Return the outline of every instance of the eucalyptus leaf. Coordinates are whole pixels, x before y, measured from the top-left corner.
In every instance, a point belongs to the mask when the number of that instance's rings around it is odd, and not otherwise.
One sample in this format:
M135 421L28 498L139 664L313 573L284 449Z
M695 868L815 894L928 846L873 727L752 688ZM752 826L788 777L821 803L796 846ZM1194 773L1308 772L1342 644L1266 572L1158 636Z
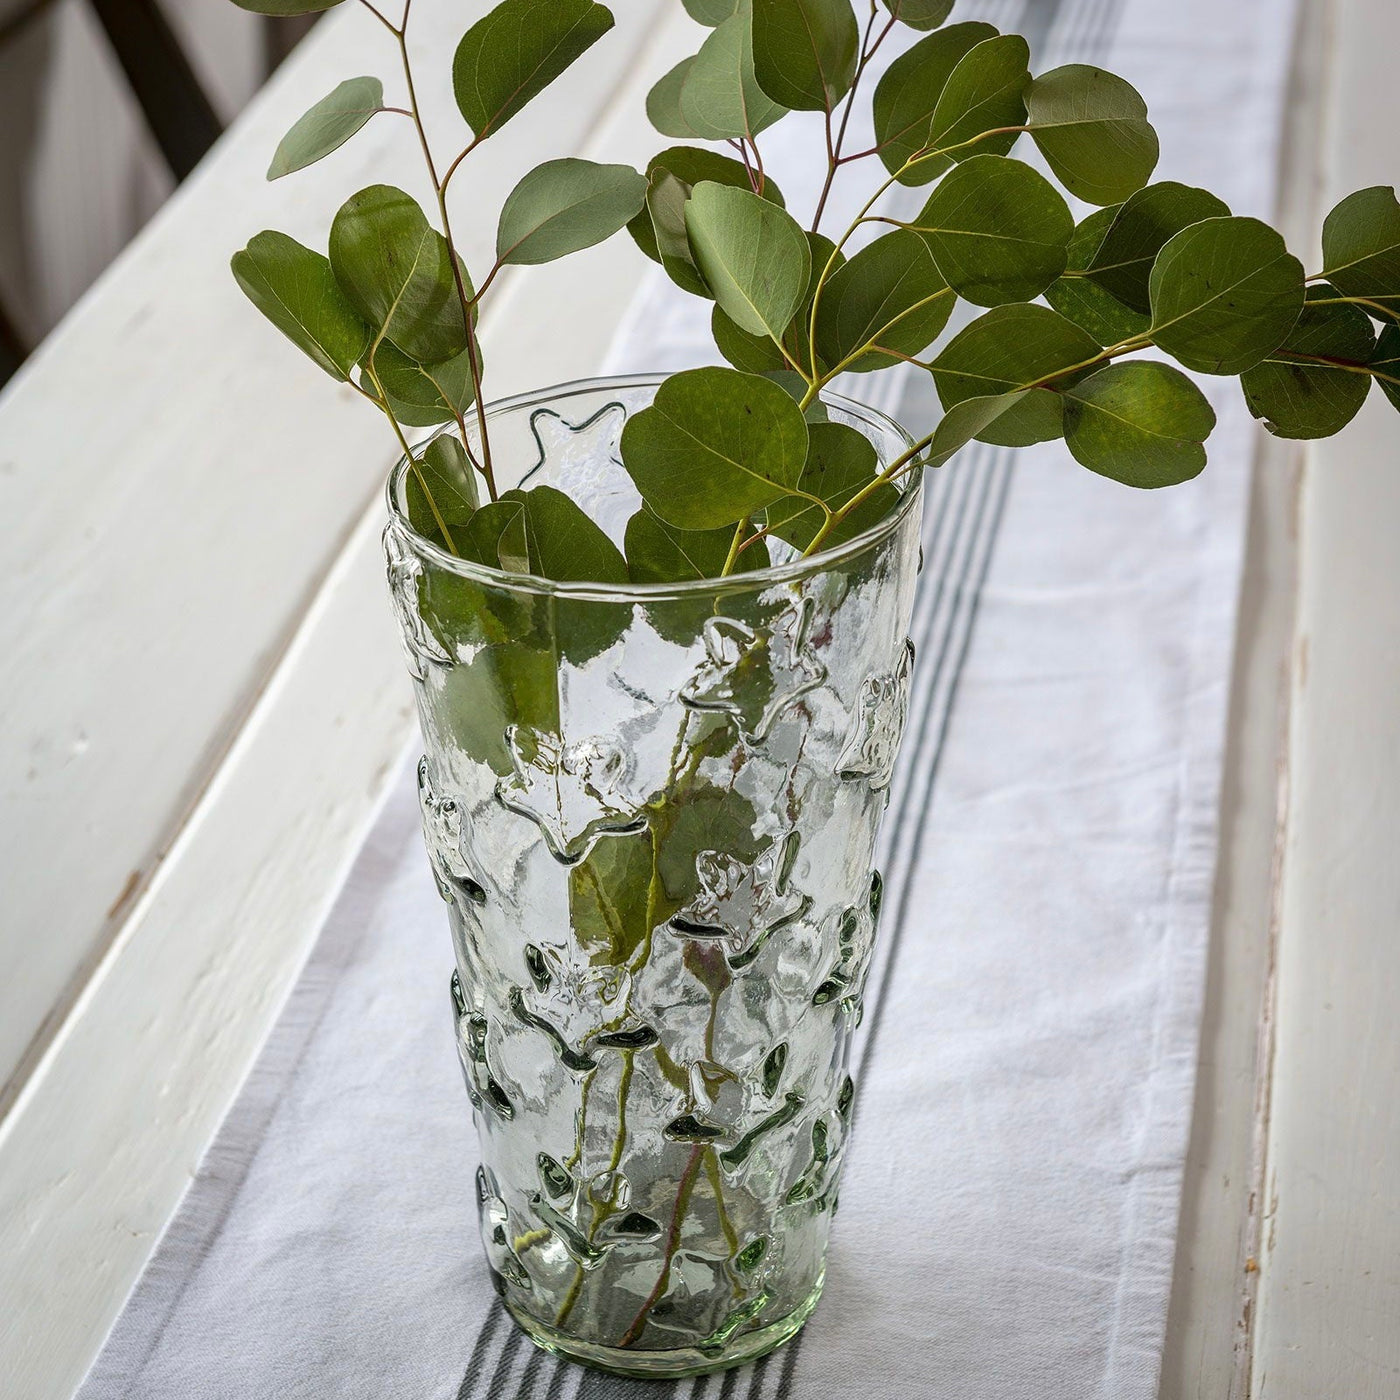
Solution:
M525 504L517 498L488 502L475 512L458 537L460 551L463 557L488 567L515 573L531 573L525 525Z
M844 265L846 258L825 235L810 232L806 235L810 252L810 274L806 294L783 339L781 347L768 336L755 335L741 328L717 306L712 314L711 327L717 348L733 367L750 372L785 376L804 382L789 368L793 364L808 367L811 363L809 332L810 310L816 288L829 262L834 272ZM813 421L813 412L822 412L819 400L814 400L808 410L808 420Z
M1289 254L1280 234L1252 218L1230 217L1203 220L1172 236L1158 255L1148 283L1153 314L1152 336L1158 346L1190 369L1212 374L1237 374L1252 367L1283 342L1299 318L1304 299L1303 266Z
M946 85L957 64L977 45L999 34L994 26L980 21L957 24L923 38L893 60L876 85L872 107L878 154L886 169L906 185L928 184L950 165L950 161L923 161L905 172L904 167L911 158L929 148L934 113Z
M313 361L339 381L347 381L371 342L372 332L339 287L328 259L280 232L266 230L252 237L246 248L232 255L231 269L240 287L259 310Z
M717 348L726 361L735 368L745 372L759 374L787 369L788 362L782 350L768 335L754 335L738 326L717 304L713 309L711 319L711 331Z
M267 174L268 180L274 180L313 164L340 147L365 125L383 106L383 88L379 78L361 77L344 81L306 112L285 135L275 153Z
M474 401L470 351L465 351L448 361L434 365L423 365L405 355L389 342L381 342L374 356L374 370L397 420L406 426L421 427L445 423L464 416ZM373 391L373 380L364 386Z
M654 854L654 836L649 827L641 832L612 836L597 843L568 873L569 925L572 933L596 965L613 968L627 964L665 916L652 909Z
M732 16L740 6L740 0L683 0L684 7L689 15L697 22L712 28L721 24Z
M646 111L648 119L656 130L665 136L685 140L703 139L684 117L681 108L681 97L686 79L695 61L693 55L682 60L659 79L649 91L646 101Z
M1322 241L1325 276L1342 295L1364 298L1375 305L1368 308L1373 314L1400 320L1400 206L1393 187L1375 187L1359 190L1341 201L1329 214L1324 223Z
M931 251L940 273L955 293L976 305L992 306L1039 297L1066 269L1074 221L1063 198L1039 172L1017 160L984 154L961 163L939 183L911 228L921 236Z
M466 347L466 322L444 237L429 225L417 203L404 192L388 185L370 186L350 198L335 215L330 234L330 261L342 291L361 316L410 357L422 363L439 363L460 354Z
M916 356L928 347L945 326L955 301L926 243L918 234L901 229L878 238L839 267L823 290L817 309L817 349L822 362L831 369L838 365L855 372L868 372L899 362L899 355ZM878 346L894 355L865 347Z
M871 485L880 474L876 449L862 433L847 424L829 422L809 425L809 450L798 484L802 490L821 499L833 512ZM772 533L800 551L808 549L826 517L815 502L789 494L773 504L766 512L766 526ZM898 505L900 493L893 485L881 484L828 534L822 547L835 548L872 528Z
M492 134L558 77L615 24L610 10L593 0L504 0L470 28L459 43L453 62L453 87L459 109L478 140Z
M628 165L603 165L571 157L545 162L524 176L505 201L499 220L496 256L504 263L529 265L548 262L604 241L625 226L645 204L648 180Z
M551 652L508 642L479 648L470 658L446 669L434 707L436 721L447 731L442 738L503 777L512 773L514 763L507 735L513 728L558 734L560 726L558 658Z
M503 503L518 502L524 509L524 526L530 573L560 582L627 583L628 573L624 557L610 538L569 496L553 487L542 485L529 489L504 492Z
M1160 153L1157 135L1147 120L1147 108L1138 92L1126 81L1093 65L1071 64L1043 73L1032 82L1026 99L1027 124L1036 143L1057 178L1073 194L1091 204L1106 205L1120 202L1145 185L1155 168Z
M704 181L746 189L751 188L749 174L742 162L708 149L684 145L667 148L652 158L645 171L648 181L654 180L658 171L666 172L689 188ZM647 211L643 209L626 227L644 254L654 261L660 261L656 234ZM763 183L760 196L783 208L784 198L776 182L768 177ZM708 295L708 289L701 289L696 294ZM683 233L683 219L679 226Z
M408 518L415 531L426 538L446 544L451 552L461 552L456 538L458 530L468 525L480 505L476 474L459 439L451 434L442 434L432 440L414 461L406 476L404 484Z
M733 524L786 494L798 482L807 453L808 429L799 407L780 386L764 378L720 366L683 371L662 382L652 405L629 418L622 435L623 464L646 502L662 520L686 530L707 530Z
M1107 366L1064 391L1065 441L1076 461L1093 471L1136 488L1157 488L1179 484L1197 476L1207 463L1203 443L1215 426L1215 413L1193 381L1172 366L1150 361L1131 361Z
M1208 191L1174 182L1160 182L1136 191L1117 208L1098 247L1085 267L1091 279L1121 303L1142 314L1150 314L1149 279L1157 255L1170 238L1191 225L1208 219L1231 216L1229 206Z
M1041 391L1016 391L1002 394L979 396L962 400L949 407L931 435L928 447L920 460L925 467L940 467L975 439L996 442L999 423L1006 419L1013 421Z
M751 4L743 0L736 13L714 29L686 70L679 93L680 117L686 126L704 140L751 139L786 115L786 109L767 96L755 78L752 42Z
M1359 307L1336 301L1337 291L1325 283L1310 287L1301 316L1283 345L1241 376L1241 386L1250 412L1276 436L1293 439L1315 439L1334 435L1347 425L1364 404L1372 382L1365 374L1328 364L1327 360L1342 360L1353 366L1367 365L1376 351L1376 339L1370 319Z
M1018 129L1026 120L1024 94L1030 82L1028 46L1020 35L1003 35L982 41L965 54L951 73L934 109L928 141L930 152L942 151L946 154L921 161L940 173L954 163L979 154L1007 154L1018 139Z
M1369 367L1378 374L1377 382L1393 406L1400 411L1400 325L1393 324L1385 326L1380 335Z
M1101 347L1086 331L1050 309L1031 303L997 307L972 322L950 341L933 363L932 372L941 402L948 411L966 399L1001 396L1044 383L1052 387L1036 388L996 417L981 439L1005 446L1025 446L1059 436L1062 429L1062 395L1055 391L1082 374L1086 362L1098 356Z
M943 24L953 10L954 0L881 0L891 15L912 28L919 30L933 30Z
M645 584L685 582L719 577L727 559L734 535L733 527L701 531L680 530L661 519L644 504L629 520L626 527L624 544L629 573L633 582ZM766 544L760 541L741 552L736 561L736 571L743 572L768 566L769 560Z
M695 262L685 222L685 212L692 188L663 168L654 172L648 185L645 210L659 259L664 269L674 282L693 295L709 298L711 293Z
M1108 346L1145 335L1150 325L1150 316L1135 311L1121 303L1099 284L1083 274L1096 254L1121 206L1110 206L1094 211L1078 224L1068 246L1067 273L1046 290L1046 299L1055 310L1083 328L1102 345Z
M758 82L772 100L788 110L830 111L848 92L854 79L860 48L859 28L850 0L760 0L754 9L752 27L754 64Z
M260 15L280 17L291 17L323 12L339 4L342 0L232 0L240 8Z
M807 397L809 387L807 382L801 374L788 368L763 370L764 377L781 386L800 408ZM803 411L805 420L809 424L829 422L829 415L826 407L818 395L812 398Z
M703 182L694 188L684 211L686 229L695 263L716 301L742 329L780 339L805 297L810 271L809 243L800 226L781 208L744 189Z

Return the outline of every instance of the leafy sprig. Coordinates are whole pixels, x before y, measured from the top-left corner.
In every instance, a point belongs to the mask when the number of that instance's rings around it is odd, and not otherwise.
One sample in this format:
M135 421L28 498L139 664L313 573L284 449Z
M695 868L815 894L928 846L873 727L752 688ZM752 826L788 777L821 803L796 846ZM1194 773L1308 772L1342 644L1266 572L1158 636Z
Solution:
M456 49L450 78L468 134L453 159L440 166L422 119L407 42L412 0L395 20L371 0L357 0L391 36L402 78L403 106L386 105L380 78L350 78L313 106L278 145L268 178L282 177L332 153L381 112L413 123L435 199L434 221L403 191L380 184L352 195L333 220L327 257L275 232L258 234L232 263L252 301L317 363L383 411L409 464L408 506L415 526L451 552L498 568L548 573L593 560L600 581L675 581L754 566L775 538L808 555L869 527L894 505L902 476L943 463L973 439L1015 447L1060 438L1084 467L1140 489L1180 484L1202 471L1216 415L1188 374L1240 376L1249 410L1277 435L1307 439L1337 433L1359 410L1374 380L1400 408L1400 206L1392 189L1359 190L1331 211L1323 228L1323 268L1311 277L1268 225L1235 215L1210 191L1152 179L1160 149L1141 97L1125 80L1092 65L1070 64L1033 76L1026 41L980 22L950 23L953 0L870 0L862 22L851 0L683 0L707 33L698 50L655 84L646 103L653 124L672 141L642 172L568 157L545 162L522 177L500 211L494 262L475 283L452 235L449 186L467 158L613 27L612 14L595 0L505 0L468 30ZM686 292L711 300L714 341L727 364L676 373L623 431L622 458L645 503L617 549L568 497L498 491L485 410L479 312L505 267L550 262L622 230ZM822 394L837 376L908 365L932 377L945 417L908 452L882 467L854 428L823 421ZM809 225L790 213L765 162L760 137L793 109L821 113L826 170ZM889 63L870 95L875 144L849 152L846 140L878 52L901 25L921 36ZM834 188L855 167L879 172L855 219L833 240L819 230ZM311 14L344 0L234 0L261 14ZM897 217L890 199L911 188L929 191L913 217ZM412 449L407 429L451 425L426 451ZM983 313L941 342L959 300ZM1054 181L1013 154L1022 137L1033 143ZM1076 222L1066 195L1095 208Z

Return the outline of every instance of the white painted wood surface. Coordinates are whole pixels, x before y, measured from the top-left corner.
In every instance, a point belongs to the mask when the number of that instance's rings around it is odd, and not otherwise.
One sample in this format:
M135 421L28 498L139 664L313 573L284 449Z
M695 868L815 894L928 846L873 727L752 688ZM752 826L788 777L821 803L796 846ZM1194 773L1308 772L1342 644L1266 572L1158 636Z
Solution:
M0 1078L40 1029L42 1048L0 1131L0 1393L36 1400L70 1396L178 1198L298 968L413 724L377 560L378 483L390 456L382 428L264 330L226 279L226 251L264 224L316 241L336 197L407 163L406 135L385 124L294 184L259 185L268 152L305 100L354 70L393 74L379 35L348 7L329 22L0 402L0 723L0 829L8 896L0 911L0 957L34 977L0 981ZM1377 403L1345 438L1308 455L1297 545L1293 453L1270 444L1260 463L1234 709L1223 860L1201 1082L1162 1392L1166 1400L1391 1400L1400 1395L1400 1023L1391 1006L1400 975L1400 630L1400 484L1393 414ZM619 31L555 91L574 118L556 133L530 108L511 125L510 148L486 146L475 189L494 204L522 164L564 151L639 162L655 145L640 113L646 86L694 43L672 0L621 0ZM637 272L634 254L620 243L509 282L491 315L494 394L590 372ZM1330 194L1399 176L1387 67L1400 46L1400 7L1391 0L1305 0L1313 22L1336 27L1331 47L1315 50L1333 96L1326 157ZM1271 921L1281 789L1289 795L1278 928ZM1316 162L1296 140L1292 226ZM452 126L444 86L433 121ZM468 237L478 260L491 231Z
M1394 1400L1400 1393L1400 882L1400 446L1394 409L1376 393L1346 435L1310 452L1300 502L1299 592L1288 761L1290 791L1278 951L1276 1033L1263 1200L1263 1243L1252 1393L1256 1400ZM1400 146L1392 113L1400 39L1400 5L1352 2L1333 9L1333 73L1325 161L1325 207L1355 187L1400 183Z
M0 980L0 1087L22 1075L150 880L382 476L392 439L348 389L336 387L260 322L227 273L228 253L269 224L323 247L329 211L360 185L391 177L422 193L415 143L406 120L383 115L334 158L271 187L261 179L275 142L300 109L348 73L381 72L395 93L393 46L358 6L345 6L282 71L227 139L33 358L0 400L0 729L0 843L8 876L0 917L0 962L25 966L25 978ZM466 216L476 199L495 209L523 168L595 140L601 122L628 93L634 109L628 154L640 158L648 143L637 76L660 0L619 4L620 27L557 84L550 103L531 106L466 166L454 191ZM489 386L495 395L590 369L591 342L573 324L608 316L606 268L627 252L609 248L538 276L517 337L498 342ZM423 96L444 151L456 150L464 128L450 101L450 40L484 3L422 8ZM495 228L463 216L463 240L472 266L489 266ZM554 333L560 307L569 307L571 335Z
M391 456L386 430L263 327L227 277L227 251L265 223L317 241L326 207L389 169L397 179L413 152L387 124L296 185L259 186L268 153L306 99L353 71L389 71L378 32L350 10L330 21L1 400L0 651L6 666L0 787L7 888L0 957L27 977L0 982L7 1065L27 1031L76 979L84 986L0 1125L0 1392L37 1400L71 1395L179 1198L296 973L411 729L410 694L389 615L378 545L379 489ZM471 188L494 208L523 167L563 151L640 163L654 146L642 112L646 88L693 44L694 26L663 0L622 0L617 32L555 90L571 120L515 118L508 147L485 146ZM503 278L485 318L495 394L585 374L598 364L637 275L636 251L618 240L560 265ZM478 224L463 239L479 265L494 231ZM40 489L55 461L70 476L71 491ZM427 34L424 51L451 52L442 35ZM444 89L433 115L447 129Z

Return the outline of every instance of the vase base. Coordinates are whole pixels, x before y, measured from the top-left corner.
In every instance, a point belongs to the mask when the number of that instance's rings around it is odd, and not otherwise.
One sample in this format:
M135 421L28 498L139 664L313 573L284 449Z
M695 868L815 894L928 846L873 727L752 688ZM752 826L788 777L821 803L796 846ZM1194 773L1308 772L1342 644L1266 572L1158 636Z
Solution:
M594 1344L567 1334L522 1313L506 1302L507 1310L533 1343L543 1350L589 1368L628 1378L674 1379L722 1371L757 1360L793 1338L817 1306L824 1279L820 1277L808 1297L792 1312L758 1329L737 1335L721 1349L687 1347L651 1351Z

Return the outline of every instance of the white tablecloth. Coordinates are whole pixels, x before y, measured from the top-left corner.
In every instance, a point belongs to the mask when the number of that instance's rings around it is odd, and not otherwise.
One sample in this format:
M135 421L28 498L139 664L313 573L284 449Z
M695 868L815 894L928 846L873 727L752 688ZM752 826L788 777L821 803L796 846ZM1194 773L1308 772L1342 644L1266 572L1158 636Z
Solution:
M913 629L920 656L901 772L888 815L884 866L889 894L860 1050L863 1081L822 1304L799 1340L755 1367L695 1381L642 1385L582 1371L536 1352L502 1316L474 1235L475 1143L446 1015L447 932L422 850L408 773L394 789L280 1022L81 1393L85 1400L290 1400L294 1397L592 1400L670 1396L797 1400L1146 1400L1156 1392L1191 1106L1217 838L1218 791L1254 429L1231 382L1213 381L1221 419L1204 476L1169 493L1137 494L1076 468L1058 443L1018 454L976 446L930 482L925 571ZM1034 37L1038 64L1098 60L1132 77L1148 98L1165 149L1158 175L1213 187L1240 212L1270 216L1293 12L1291 0L987 0L958 7ZM613 367L652 368L694 362L698 308L655 277L645 281ZM938 412L927 381L905 380L898 412L915 428ZM770 169L802 134L796 121L769 133ZM802 181L781 175L790 203Z

